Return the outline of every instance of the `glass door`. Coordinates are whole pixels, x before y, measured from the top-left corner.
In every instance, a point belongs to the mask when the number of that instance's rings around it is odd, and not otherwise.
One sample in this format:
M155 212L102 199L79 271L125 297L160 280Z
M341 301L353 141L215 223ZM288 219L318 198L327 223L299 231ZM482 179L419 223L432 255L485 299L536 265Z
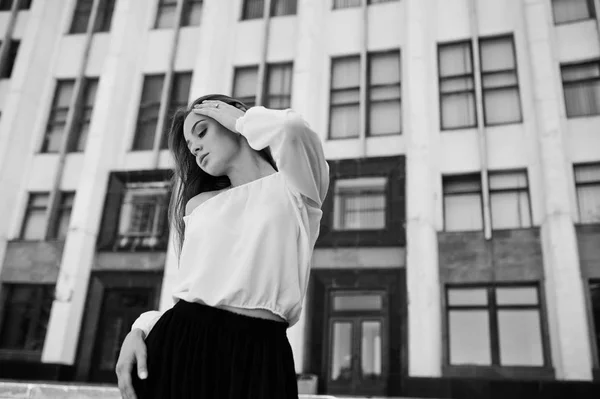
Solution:
M388 368L388 356L385 350L387 336L385 332L387 324L385 314L384 293L357 293L340 292L332 294L332 307L328 327L328 351L327 394L382 395L386 393Z

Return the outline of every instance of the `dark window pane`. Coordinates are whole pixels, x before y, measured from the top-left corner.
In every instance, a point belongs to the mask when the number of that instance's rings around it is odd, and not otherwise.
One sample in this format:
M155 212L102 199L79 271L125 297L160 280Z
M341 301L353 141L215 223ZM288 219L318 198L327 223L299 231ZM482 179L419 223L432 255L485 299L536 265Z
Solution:
M94 32L106 32L110 31L111 23L114 11L115 4L116 0L102 0L100 2L96 20L95 25Z
M293 72L293 68L292 64L283 64L281 65L269 65L268 68L267 87L265 91L266 95L264 106L268 108L281 109L289 108L291 104L292 80Z
M333 302L332 306L334 311L359 310L382 310L382 296L378 294L355 294L347 293L349 294L336 293L333 298Z
M73 94L74 80L59 80L57 84L52 107L49 118L43 145L41 151L44 152L58 152L60 147L70 103Z
M252 19L263 18L264 4L264 0L244 0L244 6L242 20Z
M93 0L77 0L70 31L71 34L84 33L86 32L89 21L91 15L93 4Z
M155 28L159 29L163 28L174 28L175 26L177 4L177 0L159 0Z
M182 26L200 26L202 15L203 4L203 0L185 0L182 18Z
M159 115L160 103L164 79L164 75L145 76L140 107L138 115L138 122L134 141L133 150L148 150L153 149L155 133Z
M7 43L9 44L8 54L8 58L6 63L3 67L2 73L0 76L0 78L10 78L15 64L20 44L20 41L16 40L11 40Z
M25 217L23 222L21 238L25 240L42 240L45 238L47 222L46 212L47 210L49 195L48 193L38 193L34 194L32 193L29 197L28 206L26 210Z
M53 298L54 286L44 285L14 284L5 284L3 289L7 290L6 300L0 335L0 348L4 349L38 351L42 351Z
M233 89L233 97L241 101L249 107L256 105L256 96L258 73L258 66L252 66L250 67L235 67Z
M354 7L360 7L363 0L334 0L333 7L335 9L347 8Z
M293 15L297 13L297 0L272 0L271 7L271 16Z
M557 24L577 21L589 19L595 17L594 3L593 0L552 0L552 5L555 23Z

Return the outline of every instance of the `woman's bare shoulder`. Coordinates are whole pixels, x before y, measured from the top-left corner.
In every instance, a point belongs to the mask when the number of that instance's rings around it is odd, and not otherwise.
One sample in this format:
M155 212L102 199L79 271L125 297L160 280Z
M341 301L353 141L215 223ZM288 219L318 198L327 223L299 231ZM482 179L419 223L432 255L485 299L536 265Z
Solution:
M193 197L189 199L186 205L185 212L186 216L190 215L192 211L204 202L214 196L219 194L222 190L216 190L210 191L200 193Z

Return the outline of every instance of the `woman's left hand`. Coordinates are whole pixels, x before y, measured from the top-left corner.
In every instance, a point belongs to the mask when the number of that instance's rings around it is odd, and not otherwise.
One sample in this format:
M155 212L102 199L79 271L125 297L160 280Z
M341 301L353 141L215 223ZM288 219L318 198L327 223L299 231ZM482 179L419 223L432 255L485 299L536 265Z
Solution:
M237 108L224 102L216 100L206 100L194 106L193 111L196 114L207 116L215 120L223 126L233 132L239 133L235 127L237 119L244 115L244 111Z

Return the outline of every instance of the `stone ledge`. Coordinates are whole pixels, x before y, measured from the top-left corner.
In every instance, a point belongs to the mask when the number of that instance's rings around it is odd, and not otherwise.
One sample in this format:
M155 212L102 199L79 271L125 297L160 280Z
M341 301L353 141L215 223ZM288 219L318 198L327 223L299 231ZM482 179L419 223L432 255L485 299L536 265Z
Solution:
M0 380L0 399L122 399L118 388L113 385L83 385L80 383L24 383ZM336 396L324 395L299 395L299 399L336 399ZM363 397L355 397L353 398L344 396L345 399L367 399ZM385 399L383 398L369 397L369 399Z

